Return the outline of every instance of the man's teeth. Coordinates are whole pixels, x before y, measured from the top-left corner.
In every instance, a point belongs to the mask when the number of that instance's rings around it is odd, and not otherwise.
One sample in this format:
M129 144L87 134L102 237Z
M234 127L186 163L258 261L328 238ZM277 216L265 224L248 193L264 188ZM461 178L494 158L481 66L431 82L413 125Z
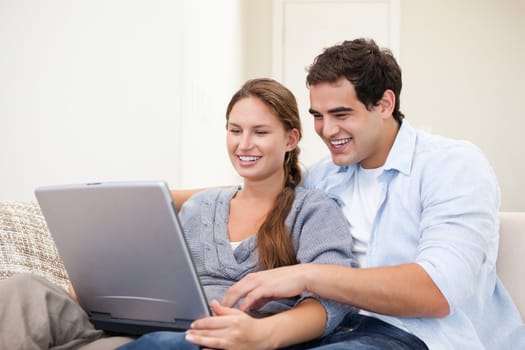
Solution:
M244 162L249 162L258 160L258 159L262 157L250 156L239 156L239 159Z
M330 141L331 144L335 146L340 146L349 142L350 142L351 138L346 138L344 139L334 140Z

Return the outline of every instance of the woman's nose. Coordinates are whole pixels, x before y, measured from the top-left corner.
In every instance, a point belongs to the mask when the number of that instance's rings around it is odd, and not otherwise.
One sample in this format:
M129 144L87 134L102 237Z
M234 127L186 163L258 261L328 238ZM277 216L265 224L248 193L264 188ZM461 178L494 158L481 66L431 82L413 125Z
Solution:
M251 138L251 136L245 133L240 137L239 148L242 149L247 149L251 148L252 143Z

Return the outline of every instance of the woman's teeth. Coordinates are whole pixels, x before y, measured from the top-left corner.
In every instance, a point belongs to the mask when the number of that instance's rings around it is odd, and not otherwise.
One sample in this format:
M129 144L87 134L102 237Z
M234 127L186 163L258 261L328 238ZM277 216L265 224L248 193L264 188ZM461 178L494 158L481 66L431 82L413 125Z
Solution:
M255 161L261 158L260 156L239 156L239 159L244 162L250 162Z

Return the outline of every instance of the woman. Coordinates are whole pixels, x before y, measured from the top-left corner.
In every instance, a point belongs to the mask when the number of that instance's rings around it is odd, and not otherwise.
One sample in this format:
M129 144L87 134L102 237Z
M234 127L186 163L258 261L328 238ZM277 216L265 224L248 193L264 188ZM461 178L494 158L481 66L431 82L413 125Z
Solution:
M274 300L259 308L246 313L234 308L222 307L219 302L228 288L250 272L306 262L315 263L353 265L354 260L351 254L351 239L346 220L335 202L319 192L296 187L301 181L301 171L298 161L299 150L297 145L301 137L301 126L296 102L292 93L278 82L268 79L249 80L232 98L227 109L227 147L231 162L243 180L243 185L227 189L212 189L196 194L181 207L179 215L186 237L214 316L196 320L186 333L164 332L151 333L125 345L119 349L186 349L210 348L231 349L263 349L278 348L304 342L331 332L349 310L346 306L305 293L293 298ZM60 349L77 348L85 339L94 338L93 331L86 323L79 306L66 297L63 303L71 310L45 327L45 332L63 334L60 322L62 318L74 323L83 318L80 328L85 328L87 336L78 331L67 337L62 336L58 344L52 336L53 346L61 345ZM33 303L43 304L48 303L36 298ZM35 289L51 289L44 284Z
M228 288L245 275L254 271L307 262L351 265L351 243L345 220L336 204L320 193L296 187L301 181L301 171L298 161L298 145L301 135L300 119L294 95L281 84L269 79L250 80L232 97L226 112L227 148L231 162L244 181L243 186L227 189L211 189L197 194L183 205L180 216L194 256L203 258L196 261L207 295L219 301ZM187 334L164 332L149 334L132 343L125 345L120 349L190 349L198 347L228 349L261 349L278 348L311 340L329 332L338 324L347 308L341 305L304 294L292 299L274 301L255 311L257 316L262 314L271 316L258 318L235 309L223 307L216 301L210 303L215 316L195 321ZM207 257L202 242L218 242L216 250Z

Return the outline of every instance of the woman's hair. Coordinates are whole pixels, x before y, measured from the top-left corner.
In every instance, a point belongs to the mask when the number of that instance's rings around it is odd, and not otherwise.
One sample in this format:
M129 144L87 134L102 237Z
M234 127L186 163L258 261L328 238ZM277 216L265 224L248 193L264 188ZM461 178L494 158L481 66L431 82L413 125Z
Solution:
M300 150L296 148L286 153L283 165L285 176L282 189L277 198L273 207L262 224L257 234L257 246L259 258L259 267L264 270L282 266L297 264L296 254L290 234L285 225L285 221L292 207L295 197L295 187L303 180L298 158ZM254 97L259 99L271 108L282 124L286 131L297 129L301 138L301 123L295 96L283 85L273 79L254 79L246 82L232 97L227 107L226 116L227 121L234 105L243 98Z
M313 64L309 67L306 81L308 87L324 82L333 83L344 77L353 84L358 100L364 104L369 110L378 104L387 89L393 90L395 97L395 104L393 112L394 119L401 125L404 116L400 109L400 96L402 85L402 78L401 69L390 50L386 49L380 49L373 40L361 38L345 42L328 48L315 58Z

